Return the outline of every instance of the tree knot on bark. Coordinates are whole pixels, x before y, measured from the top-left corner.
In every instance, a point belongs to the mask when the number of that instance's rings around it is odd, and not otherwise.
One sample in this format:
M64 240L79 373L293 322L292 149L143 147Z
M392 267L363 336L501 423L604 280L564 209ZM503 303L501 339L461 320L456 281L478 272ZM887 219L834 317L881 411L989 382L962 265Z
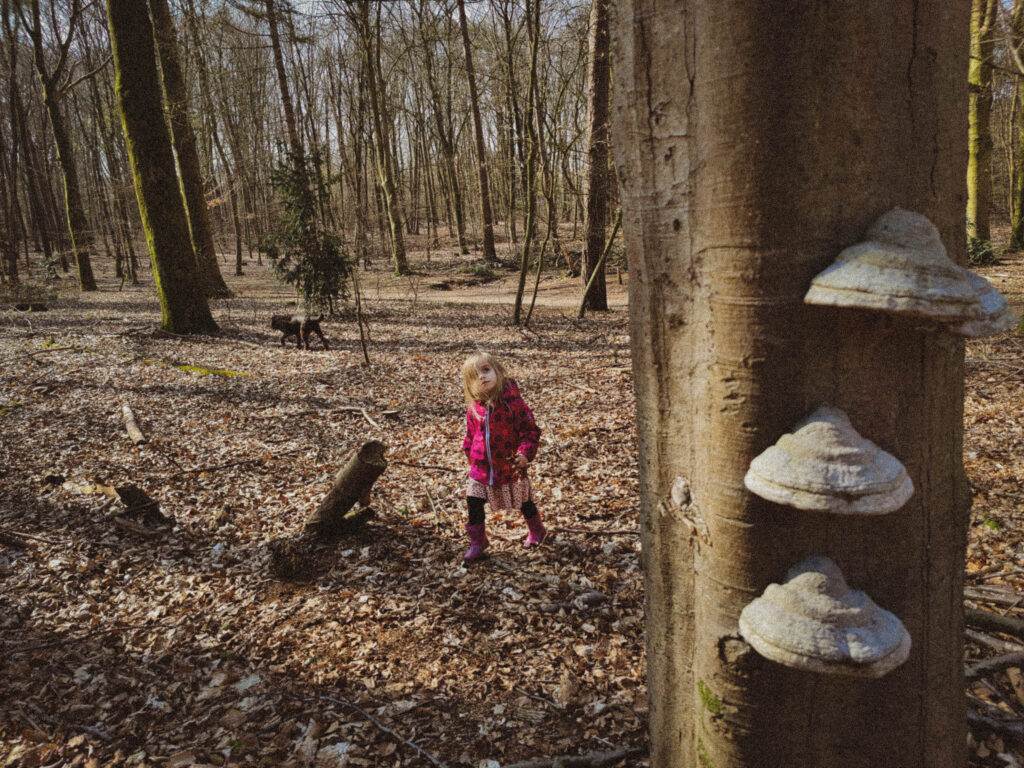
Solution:
M709 531L706 522L697 506L693 503L688 482L683 476L676 476L668 500L662 500L659 504L661 515L685 527L690 540L702 544L710 545Z

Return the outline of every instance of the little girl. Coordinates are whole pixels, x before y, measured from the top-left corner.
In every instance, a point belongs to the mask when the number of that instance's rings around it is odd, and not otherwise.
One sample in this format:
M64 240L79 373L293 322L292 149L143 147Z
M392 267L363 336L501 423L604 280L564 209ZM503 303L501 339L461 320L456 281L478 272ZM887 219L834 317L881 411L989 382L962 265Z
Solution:
M540 433L530 409L524 401L515 382L507 378L504 367L487 352L477 352L466 359L462 368L465 397L467 405L466 430L463 447L469 463L469 476L467 487L468 522L465 528L471 542L463 558L468 562L480 558L489 545L485 531L485 503L489 503L492 510L513 509L521 511L530 530L523 546L532 547L540 544L547 534L533 499L526 468L536 455Z

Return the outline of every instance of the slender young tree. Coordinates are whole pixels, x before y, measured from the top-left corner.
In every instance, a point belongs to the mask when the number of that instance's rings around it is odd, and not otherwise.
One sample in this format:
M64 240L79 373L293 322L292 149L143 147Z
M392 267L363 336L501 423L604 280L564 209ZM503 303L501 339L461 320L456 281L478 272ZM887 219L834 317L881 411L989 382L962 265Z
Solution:
M992 58L995 45L994 34L998 0L972 0L970 20L970 55L968 69L968 129L969 133L967 175L967 236L982 241L990 241L991 170L992 142L991 128L992 94Z
M165 96L183 196L185 201L191 239L201 279L208 296L230 296L230 291L222 278L216 257L216 252L209 220L195 135L190 119L186 85L179 59L177 37L167 0L148 0L156 37Z
M82 0L70 0L66 36L56 41L57 59L51 68L47 61L40 10L40 0L30 0L30 20L23 18L33 44L34 61L64 181L65 209L70 239L77 267L80 288L84 291L97 290L90 257L93 239L82 198L74 149L60 105L67 84L63 82L69 52L82 12Z
M135 0L107 0L108 22L115 69L115 90L141 218L150 252L153 276L161 307L162 327L169 332L184 334L213 332L216 328L198 272L176 169L169 130L164 116L153 29L146 4Z
M481 194L480 198L483 235L483 255L486 262L496 262L492 209L488 169L487 151L485 146L482 121L480 111L470 38L464 0L457 0L458 12L466 66L466 70L474 128L475 145L477 154L479 179Z
M385 96L383 79L380 70L380 30L378 24L371 24L370 12L371 0L357 0L355 9L350 11L350 17L357 31L363 55L364 73L371 111L374 139L373 143L380 191L388 225L394 270L397 275L406 275L409 271L403 235L402 216L399 201L394 161L390 147L389 126L391 120Z
M526 165L524 174L527 209L525 233L520 261L520 267L513 313L513 321L516 325L520 324L525 287L536 227L536 169L538 153L538 132L535 127L537 78L537 67L540 31L540 0L525 0L526 25L529 32L530 46L530 66L527 93L527 106L525 118L527 138Z
M805 768L961 768L965 763L965 703L962 674L963 578L969 496L962 465L963 344L953 338L880 313L811 307L802 302L811 280L886 211L898 205L929 217L955 261L963 260L968 2L964 0L884 0L831 4L741 0L622 0L614 16L615 135L630 266L630 307L639 436L652 768L790 766ZM901 619L914 643L908 661L879 680L824 676L780 666L758 656L737 632L742 608L811 553L833 558L851 583ZM844 409L859 432L902 460L913 480L915 494L898 514L833 517L771 504L747 492L742 481L752 459L822 403Z
M1012 161L1012 183L1010 194L1011 235L1009 247L1014 250L1024 250L1024 120L1019 120L1016 137L1016 153ZM1024 0L1014 0L1010 17L1010 43L1019 52L1024 46ZM1015 92L1018 111L1024 103L1024 68L1015 62L1020 74L1016 79Z
M610 178L608 158L608 108L610 75L609 48L609 0L592 0L590 22L588 88L588 156L586 202L586 241L581 272L582 282L587 293L584 297L585 309L608 310L605 276L605 265L603 259L608 213L608 201Z

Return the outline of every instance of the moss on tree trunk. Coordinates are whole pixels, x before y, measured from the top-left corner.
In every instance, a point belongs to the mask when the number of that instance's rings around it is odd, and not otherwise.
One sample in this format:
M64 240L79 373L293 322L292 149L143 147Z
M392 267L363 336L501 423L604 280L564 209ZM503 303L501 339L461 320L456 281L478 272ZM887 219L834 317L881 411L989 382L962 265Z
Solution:
M991 157L993 145L990 126L993 95L992 90L992 59L994 47L993 25L995 21L997 0L972 0L970 23L970 54L968 66L968 145L966 222L967 220L967 236L985 241L991 240L989 220L991 199Z
M154 26L172 137L177 159L182 191L186 207L191 239L201 279L208 296L230 296L230 291L224 281L217 263L215 247L208 215L194 131L189 116L187 91L179 59L176 35L167 0L149 0Z
M152 270L161 308L163 329L184 334L213 332L216 328L198 274L173 155L169 131L164 117L153 30L146 3L135 0L108 0L108 20L115 71L115 88L141 219L150 253Z

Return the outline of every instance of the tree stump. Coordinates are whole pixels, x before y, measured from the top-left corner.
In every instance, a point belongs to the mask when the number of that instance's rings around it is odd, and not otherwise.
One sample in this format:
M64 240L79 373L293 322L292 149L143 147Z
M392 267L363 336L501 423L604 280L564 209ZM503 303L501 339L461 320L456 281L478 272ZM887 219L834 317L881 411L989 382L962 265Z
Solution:
M388 465L384 456L385 446L379 441L373 440L366 443L354 453L347 463L336 475L333 487L305 524L304 535L322 539L346 533L365 522L365 516L347 514L357 501L362 501L360 513L368 511L370 489Z
M293 578L309 575L317 570L317 551L324 549L341 536L356 532L375 514L369 505L371 487L387 467L384 444L375 440L366 443L354 453L346 464L338 473L331 489L315 511L309 517L299 535L273 541L270 545L270 569L274 575L283 578ZM355 502L360 502L359 508L354 510Z

